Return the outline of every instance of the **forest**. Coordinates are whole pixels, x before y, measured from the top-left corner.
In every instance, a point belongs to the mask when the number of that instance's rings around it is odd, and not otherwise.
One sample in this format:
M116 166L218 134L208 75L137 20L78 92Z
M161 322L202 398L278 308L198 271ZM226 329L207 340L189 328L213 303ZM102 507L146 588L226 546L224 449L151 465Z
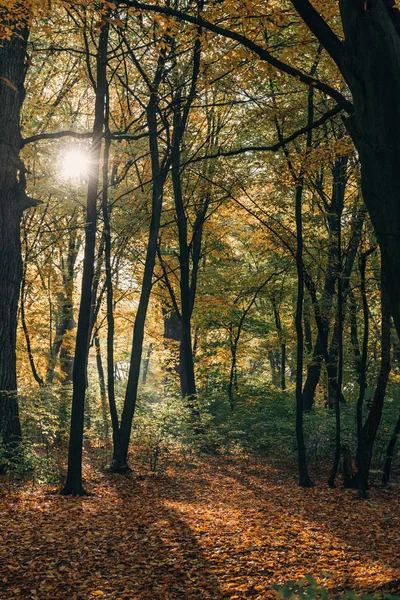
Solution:
M268 599L400 599L400 200L400 0L373 0L0 0L0 600Z

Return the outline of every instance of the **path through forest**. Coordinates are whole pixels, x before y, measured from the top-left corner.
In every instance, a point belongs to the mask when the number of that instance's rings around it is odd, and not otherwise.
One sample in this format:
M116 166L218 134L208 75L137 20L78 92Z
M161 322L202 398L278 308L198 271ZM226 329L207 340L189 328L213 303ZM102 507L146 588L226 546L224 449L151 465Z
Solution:
M321 481L316 489L306 490L298 488L295 480L281 472L263 466L247 468L243 462L206 459L191 465L175 465L159 476L131 474L126 477L99 473L87 468L88 487L95 495L82 498L65 498L30 484L10 491L4 481L0 490L1 541L0 546L0 600L74 600L195 599L246 598L261 599L275 597L270 585L311 573L332 590L352 589L358 591L370 591L400 584L400 500L398 492L373 489L369 501L356 501L354 491L340 489L330 490Z

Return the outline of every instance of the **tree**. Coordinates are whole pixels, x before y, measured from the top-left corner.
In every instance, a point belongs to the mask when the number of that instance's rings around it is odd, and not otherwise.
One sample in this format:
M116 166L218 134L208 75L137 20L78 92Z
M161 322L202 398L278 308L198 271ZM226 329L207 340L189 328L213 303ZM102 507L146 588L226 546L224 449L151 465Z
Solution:
M275 57L266 46L235 30L215 24L202 16L198 17L169 7L143 3L136 0L125 0L124 4L142 10L154 11L189 22L242 44L276 69L296 78L303 83L312 86L335 99L347 114L345 124L359 153L362 169L362 186L364 198L380 245L388 283L388 292L393 316L398 334L400 334L400 268L398 234L400 229L399 186L397 173L400 148L399 124L400 112L397 103L393 101L400 89L400 76L398 69L400 54L400 17L395 0L339 0L340 18L344 35L342 41L322 15L308 0L291 0L291 5L332 59L346 82L352 95L353 103L338 89Z
M25 95L24 82L26 70L26 52L28 36L28 15L22 3L17 3L15 10L10 16L6 8L0 8L2 27L0 35L0 129L1 133L0 148L0 316L1 321L0 336L0 436L6 446L18 441L21 437L17 395L16 349L17 311L22 273L20 226L23 211L37 203L26 195L26 171L25 166L19 156L21 145L20 114Z
M96 63L96 88L95 113L90 153L90 165L86 209L86 223L84 256L80 305L76 339L73 373L73 390L67 479L61 494L68 495L84 495L85 491L82 484L82 450L84 426L84 411L87 375L86 375L90 327L96 238L97 206L97 200L100 172L100 159L103 131L105 120L105 100L107 89L107 56L109 29L109 25L106 21L101 28Z

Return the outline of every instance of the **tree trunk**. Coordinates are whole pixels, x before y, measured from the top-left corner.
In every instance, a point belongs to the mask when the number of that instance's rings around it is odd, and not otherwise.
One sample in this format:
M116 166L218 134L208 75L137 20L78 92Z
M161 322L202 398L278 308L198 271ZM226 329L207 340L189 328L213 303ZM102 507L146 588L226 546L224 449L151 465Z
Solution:
M72 331L76 326L73 310L74 278L75 266L80 244L80 240L77 236L76 223L75 218L71 223L72 230L70 231L66 259L62 258L62 276L63 288L58 297L58 309L59 317L54 341L51 346L46 375L46 383L50 385L53 381L58 356L60 361L60 367L67 381L72 381L73 357L70 347L70 340L64 345L67 333Z
M150 359L153 351L153 345L151 342L148 347L146 358L143 365L142 378L142 383L144 384L146 383L149 370Z
M280 385L283 392L286 388L286 345L284 341L283 333L280 315L278 305L275 297L272 295L272 303L276 328L280 345L280 354L278 351L277 360L280 364ZM304 324L306 321L306 317L305 319L303 315Z
M195 376L191 329L191 321L194 304L195 290L192 285L193 277L197 277L197 267L191 278L190 269L190 250L188 238L188 221L184 203L181 175L181 148L191 107L196 95L196 87L200 66L201 46L200 39L197 38L194 45L192 77L186 102L182 103L181 88L176 92L174 100L173 127L171 157L172 179L175 207L176 221L178 230L179 250L180 285L181 319L180 364L181 389L182 397L186 398L192 417L193 423L196 429L201 430L200 415L197 403L197 394Z
M23 26L10 40L2 39L0 47L0 221L0 379L0 438L7 448L21 439L21 430L18 410L16 364L16 345L17 313L22 273L20 226L23 210L31 204L25 193L25 170L19 155L21 145L20 122L20 112L25 93L24 87L25 61L28 32Z
M164 328L164 344L168 351L168 355L166 361L166 371L167 373L166 380L168 380L168 375L171 375L171 382L175 383L177 374L179 378L179 383L181 379L180 372L181 367L179 354L179 350L181 338L181 327L180 316L174 308L170 306L166 307L162 307L162 311Z
M302 213L302 206L303 180L297 183L295 195L295 204L296 226L297 244L296 261L298 282L296 312L295 319L297 340L296 381L296 434L298 454L299 476L299 485L302 487L311 487L313 484L308 474L306 460L306 455L303 426L303 408L302 385L303 361L303 348L304 344L302 323L303 319L304 281L303 250Z
M337 248L337 261L338 273L337 284L338 288L337 299L337 320L338 326L337 349L336 348L338 358L336 375L334 379L336 385L334 406L335 410L335 454L332 469L328 483L330 487L335 487L335 480L340 459L341 451L341 417L340 404L342 397L343 363L343 296L342 273L341 228L341 216L339 216ZM328 396L328 406L329 404L329 394Z
M105 128L107 134L104 146L103 166L102 173L102 211L104 226L103 235L105 260L106 282L107 328L107 388L108 402L112 426L113 444L113 453L118 455L120 442L119 422L115 396L114 363L114 338L115 334L114 311L113 286L112 274L111 255L112 247L110 218L111 208L108 201L109 177L109 159L111 143L111 139L109 135L109 99L107 93Z
M391 310L398 334L400 334L400 187L399 173L400 155L400 106L397 100L400 94L400 35L399 16L393 1L373 0L366 3L341 0L341 10L346 42L345 49L349 54L343 69L352 93L355 111L353 116L346 119L346 125L359 153L361 163L363 196L370 215L381 250L382 262L388 284L388 293Z
M327 269L325 277L323 296L321 302L321 313L325 334L324 338L327 340L330 321L330 314L335 290L335 286L338 276L338 266L337 262L338 250L338 241L341 215L343 210L344 201L347 179L347 169L348 157L346 156L337 159L332 169L332 186L331 199L330 203L326 205L327 213L326 217L329 231L329 243L328 250ZM313 353L313 357L307 369L307 378L304 385L303 396L304 410L310 410L313 406L316 388L318 384L323 361L324 349L323 344L325 343L318 333Z
M368 497L367 491L368 487L368 479L374 445L376 434L380 424L387 385L391 368L390 361L390 311L387 292L387 285L385 277L385 271L382 269L381 294L382 316L381 332L382 330L381 359L381 364L372 404L367 418L359 434L358 444L356 456L357 472L357 483L360 497L364 498Z
M73 390L67 478L65 485L61 493L65 495L84 495L85 491L82 484L82 459L85 404L88 347L91 325L92 284L93 284L97 221L97 200L99 181L102 138L104 123L105 97L107 90L107 56L109 25L107 21L100 32L97 62L95 113L90 158L91 166L88 185L86 215L85 244L80 305L75 350L75 357L73 371Z
M388 487L390 481L391 467L398 436L400 432L400 414L397 421L392 435L387 448L385 460L383 473L382 482L383 487Z
M133 338L129 373L120 427L120 442L119 447L114 453L111 469L116 472L125 472L129 469L127 460L132 424L136 406L138 386L140 375L140 368L143 345L145 323L152 286L152 281L157 252L164 186L168 168L160 169L157 128L157 115L158 105L156 93L152 92L147 109L147 115L153 179L152 198L152 211L141 292L134 325Z

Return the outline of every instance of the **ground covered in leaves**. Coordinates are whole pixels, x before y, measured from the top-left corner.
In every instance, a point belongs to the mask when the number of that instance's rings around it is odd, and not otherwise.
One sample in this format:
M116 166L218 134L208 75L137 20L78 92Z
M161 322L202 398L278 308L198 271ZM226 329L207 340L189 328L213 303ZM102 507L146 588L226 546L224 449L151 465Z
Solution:
M322 480L316 488L309 490L298 489L294 477L261 465L254 469L239 461L224 461L212 458L191 464L175 464L162 475L152 476L133 472L126 476L99 473L89 469L87 487L94 495L82 498L62 497L48 489L25 484L10 490L5 479L0 485L0 600L67 600L202 599L274 598L271 584L287 581L311 573L332 592L350 589L360 592L380 589L398 593L400 573L400 498L397 490L372 489L370 501L357 501L353 491L340 488L331 491Z

